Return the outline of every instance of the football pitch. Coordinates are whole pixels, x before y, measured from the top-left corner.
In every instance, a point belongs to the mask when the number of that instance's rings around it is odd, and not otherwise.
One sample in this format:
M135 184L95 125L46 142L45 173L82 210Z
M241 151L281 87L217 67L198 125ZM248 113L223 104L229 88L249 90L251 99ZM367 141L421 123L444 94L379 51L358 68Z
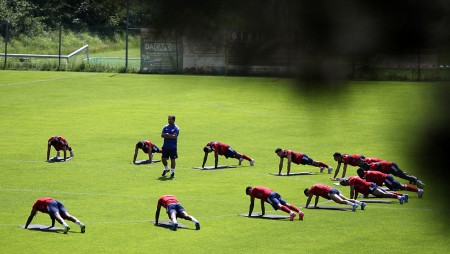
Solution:
M384 253L448 253L450 249L447 226L439 217L448 213L437 206L441 193L433 190L433 184L427 181L426 169L421 169L414 163L408 150L415 145L415 139L423 125L422 119L433 109L435 91L433 83L403 82L351 82L330 92L303 92L291 79L279 78L166 75L14 71L0 71L0 247L2 253L207 253L361 253L376 251ZM409 191L409 202L401 206L395 199L391 204L369 203L365 210L349 211L302 208L306 202L303 190L318 182L335 187L348 197L350 188L334 185L330 174L320 173L317 167L292 164L291 172L311 171L315 174L284 177L273 176L278 170L279 159L274 152L277 147L305 153L312 158L336 167L333 152L359 153L396 162L404 170L419 177L427 184L422 200ZM175 178L160 177L164 166L160 163L133 166L132 162L136 141L147 139L161 147L163 140L160 135L169 114L173 114L180 129L177 164ZM257 219L238 215L248 213L250 201L244 190L248 186L266 186L280 193L286 201L299 207L305 214L304 221ZM86 224L86 234L81 234L77 225L69 221L70 233L23 229L34 201L41 197L52 197L62 202L70 213ZM153 225L158 197L165 194L175 194L188 213L200 220L201 228L198 232L193 223L180 219L187 227L174 231ZM195 170L203 161L203 146L210 141L221 141L256 160L253 168L245 160L240 167L237 160L220 156L219 164L237 167L214 170ZM64 136L75 151L75 158L67 162L46 163L47 139L54 135ZM32 223L50 225L48 214L38 213ZM321 198L318 206L348 207ZM267 214L287 215L265 204ZM356 175L356 168L348 166L347 176ZM206 166L214 165L214 157L210 153ZM253 212L261 212L260 203L257 199ZM162 209L159 221L169 220ZM137 159L147 159L141 150ZM159 153L153 159L160 159Z

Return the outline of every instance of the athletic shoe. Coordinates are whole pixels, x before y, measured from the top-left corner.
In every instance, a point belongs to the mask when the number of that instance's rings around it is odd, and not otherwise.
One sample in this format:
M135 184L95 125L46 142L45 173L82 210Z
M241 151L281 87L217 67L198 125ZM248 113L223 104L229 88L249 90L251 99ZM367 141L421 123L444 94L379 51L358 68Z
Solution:
M172 226L172 230L176 231L178 226L178 223L173 223Z
M361 202L360 206L361 204L361 210L364 210L366 206L366 203L365 202Z
M330 165L328 168L328 174L331 174L333 170L333 169Z
M84 224L80 224L81 233L85 233L85 225Z
M70 151L70 156L73 157L74 157L74 152L72 151Z
M404 200L404 197L402 196L400 196L399 199L400 204L403 204Z
M60 152L58 151L56 156L57 158L60 157Z
M421 198L422 198L423 194L423 189L420 189L419 187L418 192L418 197Z
M170 178L174 178L175 174L173 171L170 176Z
M323 173L324 167L319 167L320 169L320 173Z
M169 173L169 170L165 170L165 168L162 173L162 176L165 176L168 171Z
M242 165L241 164L244 159L245 158L240 157L242 158L239 158L239 162L238 165Z
M423 184L423 182L419 180L417 180L416 183L417 187L421 189L424 189L425 184Z
M304 216L304 213L300 211L299 214L299 220L303 220Z
M200 230L200 223L199 222L195 222L195 224L196 230Z
M64 234L67 234L70 229L70 227L69 226L65 226L64 230Z
M409 195L408 194L404 194L403 196L404 198L404 202L407 203L408 203Z
M250 162L250 166L254 166L254 160L251 160Z
M355 212L358 207L358 204L354 203L353 202L352 211L354 211Z
M293 221L296 216L296 214L292 212L290 215L290 221Z

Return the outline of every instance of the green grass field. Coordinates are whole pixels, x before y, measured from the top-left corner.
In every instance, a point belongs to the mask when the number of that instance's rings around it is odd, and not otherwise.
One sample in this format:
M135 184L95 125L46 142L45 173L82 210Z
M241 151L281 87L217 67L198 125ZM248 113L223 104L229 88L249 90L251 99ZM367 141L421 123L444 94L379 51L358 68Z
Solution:
M433 107L435 84L398 82L350 82L346 87L322 97L317 93L304 93L289 80L280 78L258 78L90 73L0 71L0 235L1 253L184 253L365 253L374 251L384 253L449 253L447 226L438 218L447 212L436 206L440 194L433 191L433 185L427 181L426 169L418 169L408 152L423 124L421 120ZM391 204L369 204L364 212L301 209L305 212L305 221L249 219L237 215L248 212L249 198L245 193L245 186L265 185L280 193L287 201L300 207L307 202L302 190L316 183L333 184L328 174L320 174L317 167L293 165L292 171L311 171L317 174L311 176L277 177L268 174L277 172L279 160L273 151L278 147L304 152L314 159L336 166L332 156L333 152L358 153L397 162L405 171L418 175L427 184L423 200L410 192L410 202L401 206L396 200ZM160 134L169 114L175 114L180 131L176 176L172 181L161 177L162 163L138 166L131 164L135 142L146 138L162 146ZM80 234L78 226L70 222L72 230L67 234L24 230L18 226L25 223L36 198L49 196L62 201L68 210L86 224L86 234ZM179 221L191 228L174 231L152 225L158 197L164 194L175 194L187 210L201 222L201 231L195 231L191 221ZM204 144L216 140L230 144L234 149L255 159L255 166L250 168L245 161L242 166L230 169L204 171L191 169L202 164ZM47 139L53 135L64 135L75 152L75 159L65 163L45 163ZM32 224L50 224L47 214L38 213ZM219 164L237 165L237 160L220 157ZM267 203L266 213L283 214L282 210L275 212ZM319 205L342 206L320 199ZM348 187L335 186L348 196ZM356 174L356 168L349 167L347 175ZM255 203L255 213L260 211L259 201ZM163 210L159 219L168 220ZM206 165L214 164L211 154ZM138 159L146 159L142 151Z

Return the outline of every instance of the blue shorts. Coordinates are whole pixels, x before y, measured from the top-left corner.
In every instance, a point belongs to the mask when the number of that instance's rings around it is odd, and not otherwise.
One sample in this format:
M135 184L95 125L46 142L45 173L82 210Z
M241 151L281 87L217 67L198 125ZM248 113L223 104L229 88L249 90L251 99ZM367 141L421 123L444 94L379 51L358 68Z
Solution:
M184 218L182 212L185 211L184 207L179 203L172 203L167 206L166 211L168 215L169 219L171 219L170 215L171 213L175 213L177 218L178 217Z
M300 163L303 165L311 165L314 161L314 160L310 158L305 154L304 153Z
M227 158L231 157L232 158L236 158L237 154L237 152L230 147L229 147L225 153L224 156Z
M340 191L335 188L334 188L329 191L331 192L328 192L328 198L326 199L331 199L331 195L335 194L339 195L340 193Z
M274 209L277 210L279 209L279 204L284 205L288 203L276 192L271 192L268 197L267 200L268 203L271 204Z
M393 178L393 176L389 175L388 175L385 181L384 182L384 183L386 186L387 187L391 190L400 190L401 186L401 183Z
M372 194L374 190L378 188L378 185L377 184L372 182L369 188L369 193L371 193Z
M56 212L61 213L66 213L67 211L64 206L61 202L56 200L53 200L49 202L47 207L49 215L54 216L54 215Z
M164 148L163 146L162 153L162 158L168 159L169 158L174 159L178 158L177 152L177 148Z

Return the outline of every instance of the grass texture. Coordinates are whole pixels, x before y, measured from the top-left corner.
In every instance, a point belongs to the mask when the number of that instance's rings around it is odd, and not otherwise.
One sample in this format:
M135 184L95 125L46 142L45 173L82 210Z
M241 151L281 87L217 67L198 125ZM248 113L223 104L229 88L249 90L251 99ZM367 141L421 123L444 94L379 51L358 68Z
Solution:
M336 167L332 154L337 151L344 153L359 153L396 162L403 170L419 176L427 184L426 170L418 169L407 152L423 124L421 120L433 107L434 85L429 83L387 82L353 82L334 88L329 92L304 90L289 79L277 78L259 78L93 73L0 71L0 228L2 253L48 253L56 251L70 253L347 253L379 250L384 253L444 253L449 251L448 232L439 219L441 212L432 198L443 194L433 193L433 185L428 183L422 200L411 192L409 204L368 204L366 210L357 212L304 209L305 221L250 219L237 215L248 212L249 198L245 193L245 186L267 186L278 192L290 203L302 208L307 200L302 191L314 183L333 184L328 175L311 166L293 165L292 171L310 171L317 174L309 176L278 177L268 174L277 172L279 159L273 151L278 147L304 152L314 159ZM180 130L176 176L172 180L161 177L162 164L131 165L135 143L146 138L162 146L161 130L170 114L174 114ZM86 223L86 234L80 234L78 226L70 222L71 230L68 234L24 230L18 226L25 223L35 199L48 196L61 200L70 213ZM255 166L251 168L245 160L242 167L203 171L191 169L201 165L204 154L202 148L207 142L216 140L230 144L234 149L255 159ZM158 197L165 194L176 195L187 211L201 222L202 229L195 232L193 222L179 220L190 228L173 231L152 225ZM45 163L46 140L53 135L65 135L75 152L75 159L65 163ZM47 214L38 213L32 224L50 224ZM237 165L237 160L220 157L219 164ZM319 205L342 206L320 198ZM266 213L284 214L266 204ZM356 175L356 168L348 167L347 175ZM348 187L334 186L348 196ZM260 212L260 204L256 201L254 212ZM159 219L168 220L163 209ZM211 154L206 165L214 165ZM138 159L146 159L141 151Z

